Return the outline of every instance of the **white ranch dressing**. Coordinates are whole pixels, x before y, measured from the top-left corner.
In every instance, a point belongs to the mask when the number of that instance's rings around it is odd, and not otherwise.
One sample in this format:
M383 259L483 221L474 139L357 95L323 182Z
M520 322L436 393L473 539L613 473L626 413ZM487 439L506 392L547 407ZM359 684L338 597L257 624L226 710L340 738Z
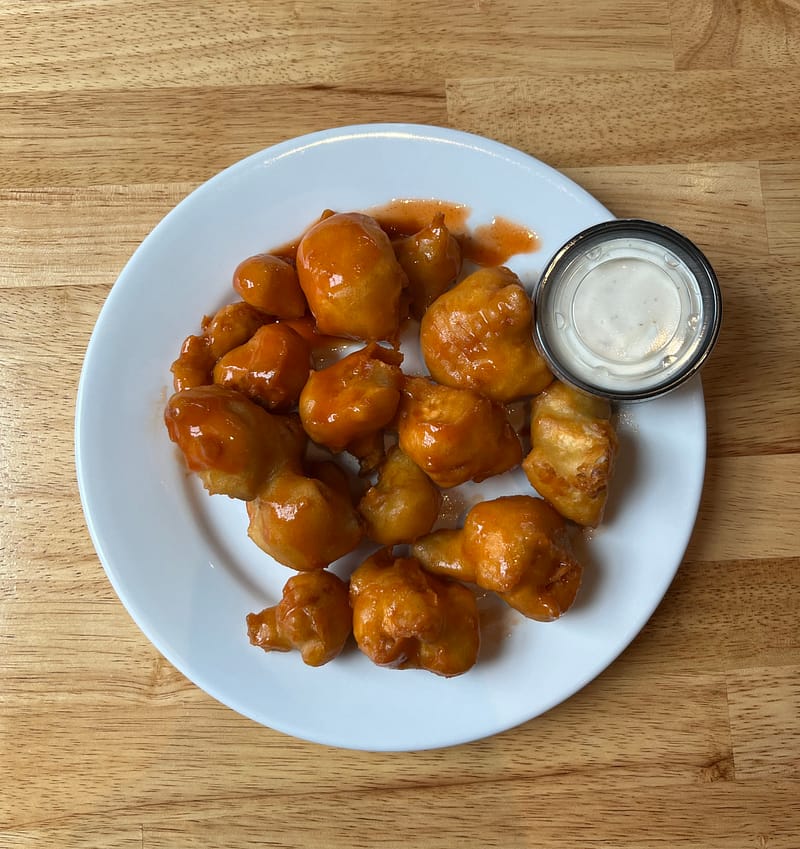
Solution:
M571 260L549 300L547 314L542 316L553 355L578 379L614 391L643 391L663 383L682 370L694 356L702 339L699 330L702 299L697 281L684 260L662 245L643 238L613 238L589 248Z

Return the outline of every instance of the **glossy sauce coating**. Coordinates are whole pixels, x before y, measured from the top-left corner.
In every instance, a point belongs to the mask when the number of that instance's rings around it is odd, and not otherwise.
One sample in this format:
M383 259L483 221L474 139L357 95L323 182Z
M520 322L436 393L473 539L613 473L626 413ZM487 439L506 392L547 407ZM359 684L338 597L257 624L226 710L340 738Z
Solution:
M363 537L363 523L353 503L348 484L326 464L320 478L307 473L304 462L308 438L295 418L290 420L297 423L297 438L281 446L283 462L275 465L254 499L247 503L249 521L248 535L255 544L281 564L300 571L310 571L322 569L356 547Z
M429 532L437 519L442 499L441 493L428 476L405 455L398 446L392 446L379 470L377 482L367 490L357 506L365 521L367 536L378 544L387 545L410 542Z
M372 208L368 211L393 238L410 235L420 230L431 222L436 215L443 214L445 225L460 243L463 258L482 266L500 266L516 254L534 252L540 248L540 241L533 231L503 217L494 217L490 223L480 225L470 232L466 225L471 212L470 208L463 204L427 199L396 199L384 205Z
M433 378L442 384L472 389L496 401L507 402L540 392L552 381L552 375L534 345L532 334L532 302L516 274L504 267L477 270L449 291L441 295L427 310L420 325L420 343L425 361Z
M514 468L522 460L522 448L502 406L470 390L446 387L422 377L409 377L404 380L398 419L398 434L400 447L435 483L444 488L456 486L469 480L479 481Z
M463 232L471 211L469 207L463 204L434 199L395 199L386 204L370 208L368 212L393 239L411 235L423 229L439 216L443 216L445 226L452 232L458 234Z
M405 668L422 668L443 676L452 676L464 673L476 663L480 643L478 610L474 594L461 584L427 574L414 558L393 558L389 549L381 549L361 564L350 578L350 599L353 612L353 632L359 649L378 665Z
M349 497L320 480L288 468L269 478L254 501L248 502L247 509L250 520L248 534L256 545L280 563L300 571L308 571L322 569L354 549L364 536L362 522Z
M297 438L298 426L286 418L271 415L238 392L221 386L211 385L182 390L169 399L165 412L165 422L170 439L178 445L190 470L198 473L210 494L224 494L244 500L253 499L267 478L284 460L288 447Z
M305 664L316 667L329 662L340 654L352 630L352 614L350 609L348 584L326 570L302 573L288 579L283 589L281 601L276 605L246 616L250 643L265 650L289 651L293 649L300 651Z
M320 333L316 326L313 316L307 315L297 319L280 319L276 323L290 328L303 338L310 348L315 367L319 369L339 359L342 352L348 347L352 345L352 340Z
M279 318L298 318L304 315L307 310L307 305L294 267L284 259L268 253L263 253L247 258L237 266L233 278L233 288L241 296L244 301L261 311Z
M311 370L311 358L309 344L289 326L277 323L261 326L248 341L230 351L218 360L213 371L214 382L238 390L254 401L271 410L287 410L297 402Z
M186 389L207 385L213 382L212 372L215 361L205 336L190 335L184 341L180 349L179 356L172 364L170 369L173 375L173 387L176 392Z
M444 292L454 284L461 270L461 249L458 241L449 231L444 223L444 214L439 212L428 225L412 234L393 243L395 254L408 278L407 292L410 304L410 313L419 320L431 304Z
M202 335L189 335L181 346L178 358L172 363L173 385L175 391L211 384L213 380L213 371L216 361L231 350L247 341L259 327L271 319L243 301L223 306L213 317L204 317L202 324Z
M501 599L527 617L541 621L551 621L561 616L573 603L581 582L582 568L574 555L563 518L545 500L517 494L479 503L469 511L462 530L440 530L418 540L412 547L412 553L430 572L473 583L497 593Z
M256 330L264 324L272 321L271 317L250 305L240 301L222 307L213 317L204 319L203 324L203 334L207 340L208 347L214 362L235 348L243 344L252 337Z
M359 213L341 213L329 216L308 230L301 240L297 252L297 272L301 286L320 331L327 334L365 340L396 340L401 320L401 292L407 285L406 275L396 258L389 238L374 219Z
M312 439L336 452L344 450L355 443L380 431L394 418L400 399L402 353L372 343L322 370L311 373L300 397L299 408L301 420L306 431Z

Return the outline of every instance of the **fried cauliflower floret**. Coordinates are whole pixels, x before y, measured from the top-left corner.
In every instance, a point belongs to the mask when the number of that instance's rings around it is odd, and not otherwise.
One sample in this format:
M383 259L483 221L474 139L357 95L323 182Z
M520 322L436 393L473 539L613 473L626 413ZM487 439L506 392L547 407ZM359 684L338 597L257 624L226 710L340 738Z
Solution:
M211 385L182 390L172 395L167 404L164 416L169 438L179 446L189 470L198 474L210 494L222 494L248 501L254 498L272 473L283 464L286 450L296 441L300 432L299 423L281 416L272 415L236 391L221 386Z
M394 558L388 549L382 549L363 562L350 577L350 601L353 612L353 631L359 649L378 665L400 668L422 668L443 676L454 676L467 671L476 663L479 646L479 620L476 600L472 592L461 584L427 574L414 558Z
M425 361L433 378L441 384L475 390L493 400L504 403L540 392L552 381L552 375L534 345L532 334L532 302L517 276L505 267L479 269L436 300L421 319L420 341Z
M170 369L173 375L173 385L175 392L211 384L213 380L212 373L215 361L207 343L207 339L201 335L190 335L184 341L181 346L178 358L173 362Z
M602 519L607 499L609 481L612 473L618 446L615 430L611 422L611 408L607 400L588 395L557 381L533 401L531 417L531 435L532 449L523 462L523 469L533 487L565 517L583 526L596 527Z
M219 359L213 369L214 382L238 390L255 402L270 410L288 410L297 402L311 370L311 354L309 344L290 327L280 323L274 323L261 326L248 341L230 351Z
M300 241L297 252L297 271L300 284L320 331L327 334L365 340L396 340L401 319L401 292L407 285L407 278L395 255L389 238L374 219L361 213L336 213L325 218L310 228Z
M411 314L419 320L435 299L455 283L461 269L461 249L458 241L449 231L444 222L444 213L438 213L430 224L414 234L398 240L393 243L395 254L408 279L408 295L410 300Z
M253 542L277 561L299 571L320 570L354 549L363 538L363 527L361 519L348 496L322 481L289 469L285 469L271 477L255 499L247 504L249 520L248 534Z
M298 318L304 315L307 309L305 297L301 289L295 268L282 258L266 253L262 253L248 258L241 262L235 270L233 278L233 287L246 303L265 313L279 318L290 319Z
M278 562L299 571L320 570L355 548L363 538L363 523L351 499L344 473L327 468L320 473L325 480L307 475L302 460L308 437L300 430L300 437L283 450L283 463L274 469L258 492L257 497L247 504L249 521L248 534L254 543Z
M470 390L442 386L426 378L410 377L404 380L398 419L398 436L401 450L440 487L453 487L469 480L480 481L513 468L522 460L522 448L502 406Z
M360 444L372 445L370 439L393 420L400 400L402 353L371 343L365 347L345 357L327 368L311 373L300 395L299 410L304 429L314 441L336 452L354 447L358 456Z
M214 363L228 352L241 345L251 338L258 328L272 320L267 314L242 301L223 306L213 317L204 319L203 324L203 335L206 339L209 350Z
M304 664L315 667L324 665L340 654L352 630L352 615L349 603L348 585L331 572L321 571L302 573L289 578L283 589L281 601L276 605L248 615L246 619L249 639L252 645L260 647L266 651L281 651L300 650Z
M183 342L177 359L172 364L173 384L175 392L213 383L213 369L218 359L233 349L247 342L259 327L270 321L270 317L243 301L223 306L213 317L204 317L202 324L202 333L198 335L190 335Z
M410 542L429 532L437 519L442 500L440 491L426 474L395 445L389 452L378 472L377 482L367 490L357 506L366 523L366 533L369 538L382 545L389 545Z
M573 553L564 519L544 500L517 494L479 503L469 511L462 530L442 529L420 539L412 547L412 554L432 573L474 583L483 588L497 593L500 598L529 618L541 621L551 621L561 616L574 602L582 578L582 568Z

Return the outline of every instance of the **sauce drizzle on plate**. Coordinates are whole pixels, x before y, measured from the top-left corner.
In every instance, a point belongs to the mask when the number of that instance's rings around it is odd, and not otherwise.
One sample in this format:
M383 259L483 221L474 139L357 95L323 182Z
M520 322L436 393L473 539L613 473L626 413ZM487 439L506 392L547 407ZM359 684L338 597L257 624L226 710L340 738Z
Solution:
M464 258L482 266L495 266L504 264L514 255L536 251L540 245L539 237L530 229L500 216L495 217L487 224L480 225L473 230L466 228L471 211L470 207L459 203L430 199L394 199L387 204L367 210L367 214L373 216L392 239L416 233L431 222L435 215L443 213L447 227L459 241Z

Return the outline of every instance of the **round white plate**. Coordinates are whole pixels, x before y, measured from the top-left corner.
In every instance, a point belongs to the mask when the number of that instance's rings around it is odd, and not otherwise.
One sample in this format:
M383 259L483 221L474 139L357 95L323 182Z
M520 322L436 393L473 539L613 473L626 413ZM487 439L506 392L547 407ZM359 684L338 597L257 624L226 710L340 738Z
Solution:
M552 252L577 231L612 216L602 205L564 176L523 153L473 135L422 125L365 125L324 131L281 144L247 158L216 176L185 199L147 237L126 266L103 307L86 354L77 402L76 451L79 486L90 533L112 585L139 627L170 662L206 692L255 721L298 737L342 747L373 750L411 750L447 746L484 737L531 719L572 695L609 665L643 627L667 589L682 558L696 516L705 463L705 416L701 384L696 380L668 397L624 409L620 416L620 454L605 523L578 545L588 568L576 605L559 622L544 624L493 609L477 666L463 676L446 680L418 670L399 671L376 668L351 645L337 660L320 669L305 668L298 654L266 653L248 644L244 615L276 602L290 571L274 562L247 539L244 504L206 495L196 479L187 475L162 423L162 411L172 383L169 367L184 336L197 331L200 317L235 299L230 284L233 269L244 257L294 239L325 208L361 210L399 198L435 198L469 205L473 227L500 215L533 229L541 239L541 250L508 262L530 287ZM505 493L531 491L519 470L466 489L464 506ZM336 565L343 575L356 563L363 550Z

